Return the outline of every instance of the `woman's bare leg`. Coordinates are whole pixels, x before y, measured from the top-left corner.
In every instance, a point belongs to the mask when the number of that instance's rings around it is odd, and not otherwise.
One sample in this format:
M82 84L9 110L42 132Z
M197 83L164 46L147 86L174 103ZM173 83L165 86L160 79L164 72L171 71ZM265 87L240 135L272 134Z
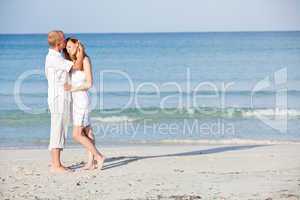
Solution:
M91 152L97 162L98 167L101 169L103 165L104 159L104 158L101 153L97 150L95 146L92 142L83 132L83 127L79 126L74 126L73 129L73 136L74 140L75 140L80 143L90 152Z
M95 169L95 161L94 156L89 150L88 152L88 160L87 164L83 167L83 169L90 170ZM95 140L92 130L91 126L88 126L83 129L84 134L91 140L91 141L95 146Z

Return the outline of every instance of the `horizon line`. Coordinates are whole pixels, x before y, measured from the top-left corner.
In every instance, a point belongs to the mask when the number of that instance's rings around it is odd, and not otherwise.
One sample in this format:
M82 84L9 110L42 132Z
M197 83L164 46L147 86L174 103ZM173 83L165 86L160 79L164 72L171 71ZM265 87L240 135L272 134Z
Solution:
M299 30L242 30L222 31L160 31L140 32L63 32L66 34L163 34L182 33L237 33L256 32L262 32L260 33L267 32L300 32L300 28ZM12 33L6 32L8 33L0 33L0 35L39 35L48 34L48 32L40 32L32 33L28 32L18 33ZM61 29L56 29L59 30Z

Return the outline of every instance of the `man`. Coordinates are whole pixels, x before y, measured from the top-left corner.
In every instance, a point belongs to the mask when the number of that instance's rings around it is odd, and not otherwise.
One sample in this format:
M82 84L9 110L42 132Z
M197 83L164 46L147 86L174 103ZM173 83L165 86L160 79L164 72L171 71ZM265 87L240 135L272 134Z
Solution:
M61 51L66 47L64 35L63 31L51 31L48 35L49 52L46 57L45 66L45 71L46 77L48 81L48 103L51 116L51 123L50 138L49 149L51 152L51 171L56 172L64 172L68 169L63 166L60 160L60 154L64 147L65 141L65 135L67 132L68 123L70 116L70 93L64 90L64 85L69 79L69 72L72 68L75 69L80 69L83 64L83 60L84 54L79 44L78 48L77 59L74 63L66 59L61 55Z

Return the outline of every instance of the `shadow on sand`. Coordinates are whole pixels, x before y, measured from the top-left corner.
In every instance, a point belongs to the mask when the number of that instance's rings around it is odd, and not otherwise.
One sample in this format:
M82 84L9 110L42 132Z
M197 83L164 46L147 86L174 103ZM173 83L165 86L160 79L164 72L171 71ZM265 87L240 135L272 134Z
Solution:
M126 165L132 162L138 161L139 160L156 158L171 157L193 156L197 156L201 155L219 153L230 151L244 150L253 148L265 146L270 146L268 145L240 145L238 146L232 146L218 147L207 149L179 153L169 154L165 154L149 156L126 156L114 157L106 158L104 165L102 169L103 170L107 170L112 168L121 166ZM85 162L82 162L77 164L68 167L75 170L80 168L84 166Z

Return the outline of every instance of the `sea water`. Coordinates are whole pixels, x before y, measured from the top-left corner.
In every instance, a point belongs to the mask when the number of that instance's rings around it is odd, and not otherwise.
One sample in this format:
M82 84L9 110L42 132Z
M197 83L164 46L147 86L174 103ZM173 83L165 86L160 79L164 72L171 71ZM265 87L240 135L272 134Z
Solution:
M83 43L92 62L94 85L89 91L91 103L91 120L97 144L106 145L162 143L215 143L273 142L288 141L299 142L300 135L300 32L214 32L209 33L134 33L112 34L66 34L78 38ZM44 75L44 63L48 48L46 34L33 34L31 35L0 35L0 147L5 148L46 147L49 139L50 120L47 103L47 81ZM68 141L70 146L75 145L72 141L70 126Z

